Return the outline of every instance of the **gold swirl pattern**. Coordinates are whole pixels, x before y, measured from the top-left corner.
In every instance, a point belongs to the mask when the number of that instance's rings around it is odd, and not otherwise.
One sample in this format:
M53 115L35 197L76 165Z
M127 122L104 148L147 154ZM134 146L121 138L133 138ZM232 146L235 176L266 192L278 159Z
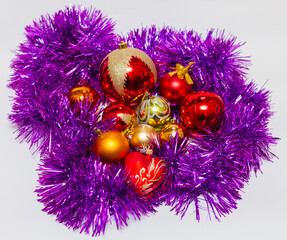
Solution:
M162 159L155 164L155 160L153 157L148 167L146 173L146 168L142 168L139 172L140 173L134 176L136 180L135 186L139 185L139 192L140 192L144 195L148 194L150 192L155 188L156 188L158 184L157 183L161 182L162 178L164 178L167 172L167 167L166 162ZM161 174L159 174L160 169L161 170L164 169L164 172Z
M154 96L151 96L147 94L147 95L142 101L137 108L136 111L138 117L140 122L143 123L147 124L152 126L157 130L170 121L171 117L171 111L170 104L167 99L163 97L158 95Z

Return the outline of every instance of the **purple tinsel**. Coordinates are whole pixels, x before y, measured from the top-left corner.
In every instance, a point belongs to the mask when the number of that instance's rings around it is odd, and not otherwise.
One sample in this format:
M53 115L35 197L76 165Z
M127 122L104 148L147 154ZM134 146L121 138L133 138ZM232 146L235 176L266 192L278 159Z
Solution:
M14 71L10 81L9 87L15 90L13 109L9 119L18 126L19 137L36 147L41 154L41 163L39 167L39 181L40 185L36 191L47 213L55 215L58 221L63 223L67 226L95 236L105 232L106 223L114 221L118 228L128 224L129 216L139 219L144 215L156 212L155 208L161 204L169 205L175 212L183 217L191 204L195 207L196 218L200 220L200 209L204 208L217 219L229 213L237 206L237 202L241 197L239 192L249 180L251 172L259 172L263 160L270 161L273 156L270 150L270 145L276 143L268 128L268 122L271 115L269 97L269 92L263 89L258 90L255 84L246 80L249 60L240 56L239 49L242 45L232 36L225 36L224 32L215 33L212 29L205 38L193 31L178 31L168 27L159 29L154 26L132 31L125 37L114 34L112 21L104 17L101 12L81 7L71 7L60 11L52 16L44 16L26 28L26 41L21 44L11 66ZM220 131L191 139L185 138L179 145L176 139L161 146L157 141L157 148L154 154L162 158L168 163L169 171L165 183L151 195L146 197L137 194L125 181L126 177L123 168L119 165L105 165L90 149L96 135L93 129L98 128L104 131L111 129L111 122L101 121L101 112L106 99L99 88L98 71L100 63L107 54L114 49L120 40L124 40L131 46L145 51L155 62L159 77L168 72L177 62L186 65L191 61L195 62L191 70L194 81L194 89L214 92L222 98L225 104L225 116L224 123ZM80 83L95 88L100 94L100 101L93 111L88 103L77 107L81 112L71 110L68 97L69 90ZM178 119L178 108L173 108L174 117Z

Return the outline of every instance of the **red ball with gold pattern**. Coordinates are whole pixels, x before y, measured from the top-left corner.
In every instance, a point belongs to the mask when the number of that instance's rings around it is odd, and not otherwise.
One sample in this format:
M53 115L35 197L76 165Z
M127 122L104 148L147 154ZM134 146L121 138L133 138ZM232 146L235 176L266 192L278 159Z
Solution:
M137 152L133 152L128 154L124 160L123 165L127 173L127 182L134 186L135 190L142 195L146 195L150 193L159 187L165 179L167 172L167 165L165 161L159 157L155 157L150 154L145 155L141 153Z
M154 89L157 79L157 75L155 66L153 62L149 56L141 50L134 48L127 47L126 43L121 42L119 45L119 49L117 49L108 54L101 64L100 69L100 81L101 87L106 97L113 101L122 101L126 103L134 105L139 102L145 93L146 92L150 92Z
M103 120L106 119L111 119L116 118L116 120L114 126L118 131L124 131L128 128L130 128L135 125L137 121L137 117L135 112L133 108L121 102L116 102L112 103L106 107L103 113Z
M200 91L202 92L195 92L191 93L185 97L182 103L180 110L180 119L183 125L188 132L192 134L205 134L208 132L217 132L221 127L224 115L224 104L221 98L217 94L210 92L206 92Z

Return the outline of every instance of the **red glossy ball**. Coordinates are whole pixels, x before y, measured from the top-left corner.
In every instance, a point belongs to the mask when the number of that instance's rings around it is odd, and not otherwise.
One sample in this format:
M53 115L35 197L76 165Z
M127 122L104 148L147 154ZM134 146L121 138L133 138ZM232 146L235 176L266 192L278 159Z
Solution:
M108 106L105 109L103 113L103 119L111 119L116 118L116 120L114 126L118 131L123 131L127 129L136 119L136 114L133 108L132 107L120 102L116 102L112 103Z
M219 96L214 93L208 92L194 92L186 96L182 102L180 110L180 119L183 125L188 132L194 134L204 134L208 132L215 132L219 130L222 124L223 119L224 115L224 104L222 100Z
M144 94L148 92L152 91L155 86L157 79L156 71L155 66L149 56L139 49L126 47L122 49L117 49L112 52L105 58L101 64L100 69L100 81L101 87L106 96L112 101L122 101L129 104L135 104L139 102Z
M160 95L161 95L167 99L168 99L171 104L172 105L176 105L180 104L183 98L192 91L192 85L188 84L186 80L187 79L181 79L176 76L178 75L170 76L169 74L165 74L160 80L159 85Z
M124 160L123 165L126 170L128 174L127 179L130 184L132 184L137 192L143 195L147 195L154 190L159 187L164 180L166 176L167 172L167 166L166 162L162 159L158 157L154 157L150 155L146 155L146 156L141 153L137 152L133 152L128 154Z

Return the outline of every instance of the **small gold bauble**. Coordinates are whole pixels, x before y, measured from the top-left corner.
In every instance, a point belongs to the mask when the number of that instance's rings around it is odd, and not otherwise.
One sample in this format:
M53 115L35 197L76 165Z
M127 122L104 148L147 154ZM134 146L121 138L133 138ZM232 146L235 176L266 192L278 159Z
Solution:
M150 125L156 129L154 130L158 130L163 127L166 123L170 121L171 117L171 111L170 104L167 99L163 97L158 95L152 96L148 94L146 94L146 95L139 105L136 110L137 115L140 122L146 124Z
M139 124L141 125L138 125L132 129L128 137L130 141L131 146L132 146L137 150L143 153L145 153L147 149L153 149L154 145L153 139L156 137L156 132L154 128L148 125L144 124Z
M162 129L160 134L160 138L162 141L169 142L171 138L175 138L178 134L178 140L181 141L183 139L184 135L184 133L182 125L178 124L174 122L166 124L164 128Z

